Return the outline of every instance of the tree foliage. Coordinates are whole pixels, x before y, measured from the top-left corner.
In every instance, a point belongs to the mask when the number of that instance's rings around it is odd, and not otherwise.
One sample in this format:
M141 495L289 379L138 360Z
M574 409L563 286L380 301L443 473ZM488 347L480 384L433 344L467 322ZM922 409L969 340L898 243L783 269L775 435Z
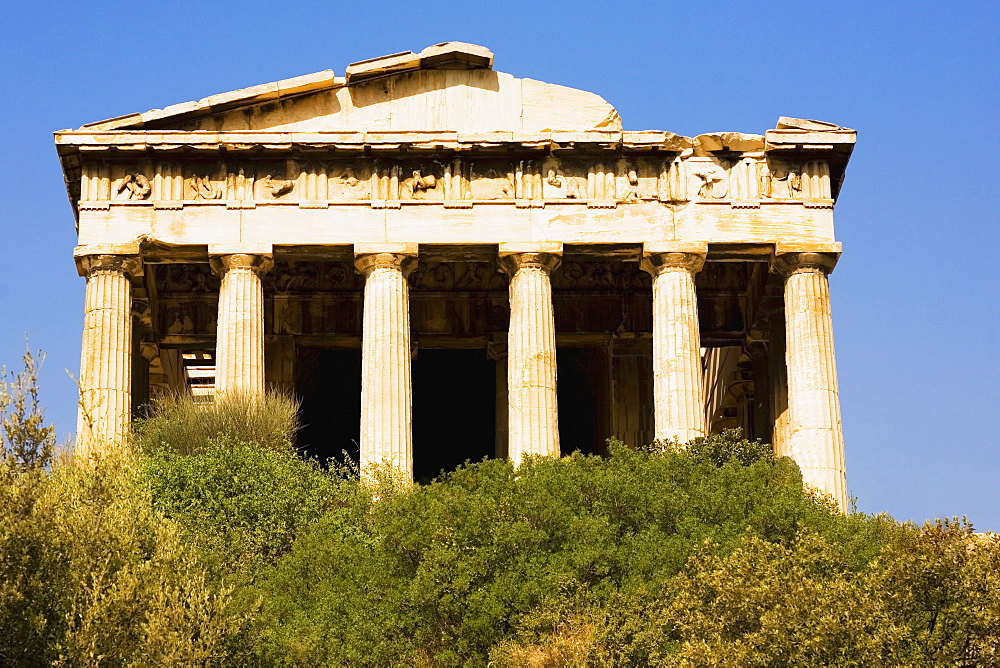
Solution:
M46 425L38 394L38 373L46 356L40 351L33 353L28 347L22 357L23 369L16 374L10 373L5 366L0 369L0 456L10 466L26 468L47 466L51 461L55 446L55 428L51 425Z

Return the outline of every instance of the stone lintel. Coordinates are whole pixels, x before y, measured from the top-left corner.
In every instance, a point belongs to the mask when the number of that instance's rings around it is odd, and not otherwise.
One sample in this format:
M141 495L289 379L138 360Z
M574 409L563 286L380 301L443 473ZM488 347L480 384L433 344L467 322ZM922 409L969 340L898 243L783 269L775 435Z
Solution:
M643 243L595 243L591 244L564 244L564 257L568 260L583 260L619 262L627 262L638 261L642 258L643 248Z
M417 257L419 253L419 244L411 242L364 242L354 244L354 256L374 254L386 254L403 255L411 257Z
M138 255L140 252L140 243L136 241L124 243L103 243L80 245L75 247L73 253L74 258L78 258L90 255Z
M542 253L552 255L562 255L564 246L562 242L528 241L530 242L504 242L499 244L498 254L501 258L516 254L529 253Z
M419 256L422 260L434 262L492 262L498 257L498 244L419 244Z
M774 245L767 243L708 243L708 249L707 260L714 262L770 262L774 256Z
M275 245L274 250L275 260L282 261L352 261L354 256L353 246L349 244L304 244L302 245Z
M208 253L210 257L236 254L259 255L269 257L273 257L273 245L268 243L225 243L221 244L208 244Z
M684 241L656 241L643 243L643 256L647 258L653 255L668 253L687 253L705 256L708 254L708 242Z
M842 244L838 242L802 242L786 243L776 242L774 252L776 256L791 253L822 253L833 254L839 257L842 252Z

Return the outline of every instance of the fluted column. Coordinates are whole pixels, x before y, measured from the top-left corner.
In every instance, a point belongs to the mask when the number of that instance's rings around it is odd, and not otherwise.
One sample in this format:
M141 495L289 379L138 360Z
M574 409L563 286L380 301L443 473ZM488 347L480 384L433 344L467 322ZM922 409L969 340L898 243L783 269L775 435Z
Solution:
M264 368L264 305L261 275L270 269L273 263L269 255L238 253L212 257L213 269L221 275L216 342L216 394L231 392L252 395L262 395L265 388Z
M508 405L508 456L517 465L526 454L559 456L560 450L556 385L557 377L555 329L550 274L560 263L559 254L526 252L506 255L501 261L501 268L510 276L509 295L511 316L508 336L507 381Z
M703 266L705 255L700 253L680 252L649 253L643 260L642 267L653 276L654 435L657 440L675 440L683 444L706 433L704 394L697 303L694 276Z
M836 256L828 253L789 253L778 256L777 267L785 276L786 359L788 392L787 442L783 449L801 468L805 483L832 496L843 512L847 507L847 501L844 451L827 274L836 263Z
M131 417L132 347L131 287L128 275L136 275L142 269L139 257L122 255L92 255L78 257L80 273L87 278L79 383L81 392L78 416L76 447L78 453L92 458L106 448L123 443L128 434Z
M416 266L416 259L409 254L387 252L358 254L355 260L356 269L365 276L363 318L361 422L360 437L360 465L363 473L379 466L389 465L401 479L411 481L413 474L411 357L408 274Z

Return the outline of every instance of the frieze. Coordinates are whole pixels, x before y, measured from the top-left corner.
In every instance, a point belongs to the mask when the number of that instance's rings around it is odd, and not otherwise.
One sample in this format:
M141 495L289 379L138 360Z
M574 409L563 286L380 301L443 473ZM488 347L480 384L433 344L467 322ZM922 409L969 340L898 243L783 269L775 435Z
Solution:
M416 291L507 291L508 281L498 270L496 264L481 262L448 262L422 261L409 278L412 289Z
M272 270L263 276L263 283L266 294L288 294L326 292L362 291L364 284L363 279L349 263L323 261L319 262L301 261L276 262Z
M812 208L832 208L831 171L827 160L794 161L759 153L727 156L697 154L691 149L664 157L628 156L606 159L581 156L549 156L538 160L484 157L311 159L213 161L142 161L138 162L88 161L82 171L80 208L108 208L100 202L152 204L158 208L179 208L184 205L225 204L233 209L276 203L296 204L307 209L354 203L394 208L406 203L433 202L465 207L478 203L511 203L522 207L580 203L593 207L611 207L638 202L730 204L733 208L759 208L762 203L801 202Z
M641 270L636 263L564 261L551 276L553 290L612 291L638 291L651 289L651 278Z
M155 265L157 288L159 294L176 294L180 295L197 294L217 294L220 288L220 278L212 272L208 264L202 263L173 263Z

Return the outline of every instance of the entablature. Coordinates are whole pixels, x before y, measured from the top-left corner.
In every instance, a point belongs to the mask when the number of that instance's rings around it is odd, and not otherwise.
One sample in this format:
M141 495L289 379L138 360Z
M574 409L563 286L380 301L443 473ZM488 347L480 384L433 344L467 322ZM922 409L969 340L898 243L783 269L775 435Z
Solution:
M65 165L70 193L79 210L142 205L164 210L217 205L239 210L265 205L293 205L308 208L366 205L375 208L398 208L403 205L438 204L450 209L502 203L528 209L558 204L605 208L644 202L678 205L693 203L727 204L734 209L752 209L771 204L803 203L807 208L832 208L854 136L852 131L824 132L826 145L779 143L771 150L762 136L720 132L691 138L658 131L555 131L537 134L432 132L362 133L185 132L57 133L57 144Z

